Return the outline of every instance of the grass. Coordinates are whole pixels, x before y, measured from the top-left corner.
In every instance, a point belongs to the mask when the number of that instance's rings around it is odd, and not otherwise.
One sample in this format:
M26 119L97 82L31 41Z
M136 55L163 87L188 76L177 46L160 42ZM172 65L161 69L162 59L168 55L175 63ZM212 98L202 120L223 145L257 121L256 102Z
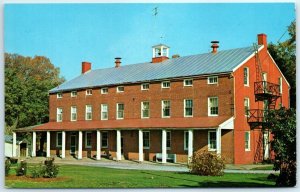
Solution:
M255 167L250 170L273 170L274 165L273 167L273 165L269 165L267 166Z
M192 175L188 173L181 173L161 171L130 170L115 169L109 168L72 165L61 165L58 178L54 179L33 179L25 177L16 177L13 166L10 172L10 176L6 177L5 186L9 188L161 188L174 187L178 188L189 187L274 187L275 183L274 181L267 180L267 174L245 174L227 173L223 176L211 177L213 176L202 176ZM29 166L27 175L30 176L30 170L32 166Z

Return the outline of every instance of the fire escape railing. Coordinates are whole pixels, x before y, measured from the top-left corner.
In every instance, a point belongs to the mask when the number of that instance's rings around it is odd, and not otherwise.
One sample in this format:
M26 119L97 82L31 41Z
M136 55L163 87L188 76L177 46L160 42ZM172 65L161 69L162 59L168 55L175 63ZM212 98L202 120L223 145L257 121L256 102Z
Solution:
M249 109L251 110L248 110L248 114L247 119L248 123L266 123L266 119L265 118L268 112L268 110L253 109Z
M259 81L254 83L254 92L256 95L260 95L264 94L272 96L280 97L281 95L280 90L280 86L278 84L270 83L272 82L263 81Z

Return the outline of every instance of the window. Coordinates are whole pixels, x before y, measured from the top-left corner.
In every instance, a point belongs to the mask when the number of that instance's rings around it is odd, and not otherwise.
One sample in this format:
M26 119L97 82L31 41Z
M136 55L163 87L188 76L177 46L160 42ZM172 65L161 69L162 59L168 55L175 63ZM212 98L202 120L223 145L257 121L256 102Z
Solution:
M170 150L171 148L171 131L167 131L167 149Z
M193 80L191 79L185 79L184 82L184 86L193 86Z
M72 91L71 93L71 97L77 97L77 91Z
M188 150L188 146L189 142L188 137L189 139L189 135L188 131L184 131L184 150Z
M208 77L208 84L217 84L218 82L218 76L211 76L213 77Z
M162 103L162 116L163 118L170 117L170 101L166 100L163 100Z
M85 137L86 135L85 140L85 144L86 148L91 148L92 146L92 133L90 132L86 132Z
M164 88L170 88L170 81L165 81L161 83L161 87Z
M101 88L101 94L108 94L108 88Z
M193 115L193 100L189 99L185 99L184 102L184 117L192 117Z
M143 148L145 149L149 149L150 147L150 132L148 131L143 131Z
M117 88L117 92L120 93L120 92L124 92L124 86L118 86Z
M101 144L102 148L107 148L108 146L108 132L101 132L101 137L102 137L101 141L102 139Z
M108 120L108 105L106 104L101 104L101 120Z
M86 91L86 95L92 95L92 89L87 89Z
M92 106L90 105L86 105L86 114L85 119L88 120L92 120Z
M77 119L77 107L75 106L71 106L71 121L76 121Z
M124 119L124 104L120 103L117 103L117 119Z
M278 78L279 92L282 93L282 77L280 77Z
M62 145L62 132L57 132L56 135L56 147L61 147Z
M215 151L216 149L216 131L208 131L208 150L211 151Z
M63 116L63 109L61 108L57 108L57 122L62 122Z
M147 101L143 101L145 102L141 102L141 118L149 118L150 116L149 102Z
M208 100L208 116L218 116L218 97L209 97Z
M141 90L149 90L149 83L143 83L141 86Z
M60 92L61 93L57 93L57 98L62 98L63 96L64 95Z
M246 131L245 134L245 151L250 151L250 131Z
M250 102L249 98L244 98L244 103L245 115L248 116L249 116Z
M249 86L249 69L250 68L246 67L244 69L244 85Z

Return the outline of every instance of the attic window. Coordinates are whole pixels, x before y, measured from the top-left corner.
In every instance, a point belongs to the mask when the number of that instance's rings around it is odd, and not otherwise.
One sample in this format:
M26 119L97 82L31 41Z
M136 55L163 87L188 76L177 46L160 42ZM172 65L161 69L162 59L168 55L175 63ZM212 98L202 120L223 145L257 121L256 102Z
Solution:
M64 95L60 92L61 93L57 93L57 98L62 98L63 96Z
M184 82L184 86L193 86L193 80L191 79L185 79Z
M143 83L141 86L141 90L149 90L149 83Z
M87 89L86 91L86 95L92 95L92 89Z
M120 93L120 92L124 92L124 86L118 86L117 88L117 92Z
M161 83L161 87L164 88L170 88L170 81L165 81Z
M71 93L71 97L77 97L77 91L72 91Z
M105 88L101 88L101 94L108 94L108 88L107 87Z
M208 77L208 84L217 84L218 82L218 76L210 76L212 77Z

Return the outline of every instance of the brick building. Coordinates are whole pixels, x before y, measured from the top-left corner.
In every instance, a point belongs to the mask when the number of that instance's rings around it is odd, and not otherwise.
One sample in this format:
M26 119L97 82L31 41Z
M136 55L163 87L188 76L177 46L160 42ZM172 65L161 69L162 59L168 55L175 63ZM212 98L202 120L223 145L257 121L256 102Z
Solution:
M186 162L193 152L202 149L218 153L225 157L228 163L243 164L258 162L271 157L269 142L270 136L268 131L262 131L265 111L277 108L281 106L289 107L289 84L267 50L267 36L259 33L257 46L252 46L229 50L218 51L218 42L212 42L212 52L182 57L175 55L169 58L169 47L162 44L153 47L153 56L151 62L121 66L121 58L116 58L113 68L92 70L90 62L83 62L81 75L49 91L50 122L44 124L17 130L17 132L27 131L32 132L33 138L32 156L36 156L37 146L37 132L44 136L46 143L46 156L59 156L63 159L67 156L73 156L79 159L86 157L93 157L98 160L104 157L109 157L117 160L128 159L142 161L150 161L161 160L163 164L169 159L178 162Z

